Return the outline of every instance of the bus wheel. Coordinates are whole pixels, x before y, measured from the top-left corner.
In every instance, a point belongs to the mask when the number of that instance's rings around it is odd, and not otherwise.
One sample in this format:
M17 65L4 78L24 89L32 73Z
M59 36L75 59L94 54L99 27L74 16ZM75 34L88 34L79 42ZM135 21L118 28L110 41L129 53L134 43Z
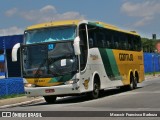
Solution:
M130 81L130 90L132 90L137 88L137 81L136 77L135 77L132 75L131 74Z
M45 101L49 104L51 104L55 103L57 97L55 96L44 96Z
M90 94L91 99L97 99L99 97L100 91L100 83L98 81L94 81L93 88L93 90Z
M134 89L136 89L137 88L138 78L136 75L134 78Z

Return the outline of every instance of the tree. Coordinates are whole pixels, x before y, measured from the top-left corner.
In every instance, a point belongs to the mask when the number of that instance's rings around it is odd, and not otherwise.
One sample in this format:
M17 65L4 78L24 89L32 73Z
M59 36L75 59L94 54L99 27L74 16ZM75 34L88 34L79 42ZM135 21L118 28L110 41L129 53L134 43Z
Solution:
M141 38L143 49L144 52L150 52L150 53L155 51L155 48L156 40L145 38Z

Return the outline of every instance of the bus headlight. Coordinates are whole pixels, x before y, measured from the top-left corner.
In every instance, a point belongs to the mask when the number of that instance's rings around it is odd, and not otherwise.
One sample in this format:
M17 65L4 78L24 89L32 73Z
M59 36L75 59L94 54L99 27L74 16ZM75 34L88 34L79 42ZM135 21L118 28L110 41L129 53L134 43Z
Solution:
M78 82L80 80L78 79L74 79L72 80L67 81L65 82L66 86L68 84L74 84Z
M35 87L35 85L33 84L25 83L24 86L27 87Z
M73 84L75 82L72 80L67 81L65 82L66 86L68 84Z

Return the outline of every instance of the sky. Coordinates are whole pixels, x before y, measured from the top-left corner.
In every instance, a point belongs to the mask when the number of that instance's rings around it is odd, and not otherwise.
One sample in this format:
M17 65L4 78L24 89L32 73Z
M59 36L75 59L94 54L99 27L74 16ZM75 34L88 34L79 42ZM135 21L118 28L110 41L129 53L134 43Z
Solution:
M133 31L137 31L142 37L151 38L153 34L157 34L157 38L160 38L160 0L1 0L0 7L0 36L9 35L22 34L26 27L34 24L46 22L51 21L63 20L74 19L83 19L101 21L106 23L115 25L123 29Z

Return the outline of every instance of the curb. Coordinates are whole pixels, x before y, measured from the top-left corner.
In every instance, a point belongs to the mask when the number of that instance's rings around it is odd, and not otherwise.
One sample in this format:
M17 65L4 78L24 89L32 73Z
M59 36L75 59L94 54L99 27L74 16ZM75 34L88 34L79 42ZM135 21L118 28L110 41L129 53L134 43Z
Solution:
M38 102L40 102L44 100L43 98L40 98L36 99L28 101L18 103L7 105L0 106L0 109L9 108L19 106L31 104Z
M160 74L154 76L152 75L147 75L145 76L145 80L151 79L154 78L160 77Z

